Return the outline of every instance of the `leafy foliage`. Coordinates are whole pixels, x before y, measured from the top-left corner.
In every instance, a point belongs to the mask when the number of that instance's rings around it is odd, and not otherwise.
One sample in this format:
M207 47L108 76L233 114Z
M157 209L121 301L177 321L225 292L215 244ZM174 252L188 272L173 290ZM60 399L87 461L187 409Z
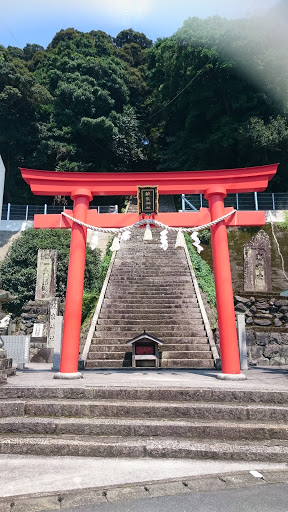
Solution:
M196 251L188 234L185 234L185 238L188 250L193 267L200 287L205 294L208 301L211 306L216 307L216 297L214 277L209 265L206 263Z
M284 213L284 221L280 222L277 224L280 229L288 229L288 213L286 210Z
M112 253L110 249L112 242L113 236L109 241L106 248L106 253L99 266L99 270L98 275L97 284L93 290L88 291L84 290L83 296L82 315L82 323L84 323L91 315L94 311L99 298L104 281L109 267L112 256Z
M20 175L18 166L36 168L88 172L144 170L149 169L174 170L231 168L280 162L279 171L269 186L274 191L288 189L288 70L287 7L281 1L266 14L239 20L228 20L217 16L203 20L195 17L188 18L173 36L157 40L154 44L145 35L130 28L122 31L114 38L99 29L84 33L74 28L60 29L46 49L38 45L29 43L23 48L0 46L0 150L7 172L6 177L5 200L16 203L52 201L52 198L34 197Z
M17 300L6 304L5 309L14 313L19 314L24 303L34 299L35 293L38 249L56 249L58 254L57 262L56 291L58 297L65 298L71 233L67 230L40 230L28 229L22 233L20 237L14 241L5 258L1 265L1 272L0 287L9 291L13 294L17 296ZM86 262L84 284L84 289L89 292L99 290L100 284L103 279L103 270L100 261L100 255L98 250L93 251L87 246L86 253Z

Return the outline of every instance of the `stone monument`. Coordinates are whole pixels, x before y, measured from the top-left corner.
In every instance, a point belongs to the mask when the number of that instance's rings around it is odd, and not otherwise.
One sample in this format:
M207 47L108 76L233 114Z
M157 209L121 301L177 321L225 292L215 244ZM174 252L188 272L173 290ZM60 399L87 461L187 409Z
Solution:
M37 270L35 297L35 301L29 301L23 308L23 312L21 316L20 334L31 335L30 354L30 360L33 362L52 362L53 358L53 351L55 344L55 326L56 318L60 310L60 299L56 297L56 283L57 251L50 249L43 250L38 249Z
M268 292L272 291L271 268L271 246L269 236L261 229L248 243L244 245L244 291L255 292Z
M57 255L57 251L48 249L46 250L42 250L38 249L37 270L37 276L36 283L35 300L48 300L55 297L56 285L56 275Z

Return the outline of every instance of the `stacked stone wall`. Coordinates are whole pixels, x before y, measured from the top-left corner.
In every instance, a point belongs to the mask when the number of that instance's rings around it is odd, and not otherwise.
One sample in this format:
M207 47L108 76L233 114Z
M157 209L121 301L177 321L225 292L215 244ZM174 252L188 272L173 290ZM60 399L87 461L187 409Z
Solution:
M238 295L234 296L235 310L236 313L244 313L247 326L275 327L279 328L283 327L288 329L288 300L277 297L273 297L267 294L267 297L256 297L252 296L248 298L244 297Z
M246 333L248 363L252 366L275 366L288 365L288 332L273 332L257 331L249 328Z
M288 365L288 299L277 296L276 297L271 294L261 296L242 297L244 296L234 295L235 313L245 313L248 364L255 366L275 366Z

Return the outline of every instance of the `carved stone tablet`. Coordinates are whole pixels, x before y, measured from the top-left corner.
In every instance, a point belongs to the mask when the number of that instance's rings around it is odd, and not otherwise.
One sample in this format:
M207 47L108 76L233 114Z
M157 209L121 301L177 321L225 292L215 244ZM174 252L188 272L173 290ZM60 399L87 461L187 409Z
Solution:
M48 249L48 250L38 250L37 270L36 289L35 296L35 300L46 299L46 300L55 297L56 285L56 275L57 255L57 251Z
M244 291L259 292L268 292L272 290L271 269L271 247L269 237L263 230L260 230L255 237L252 238L249 243L244 245Z

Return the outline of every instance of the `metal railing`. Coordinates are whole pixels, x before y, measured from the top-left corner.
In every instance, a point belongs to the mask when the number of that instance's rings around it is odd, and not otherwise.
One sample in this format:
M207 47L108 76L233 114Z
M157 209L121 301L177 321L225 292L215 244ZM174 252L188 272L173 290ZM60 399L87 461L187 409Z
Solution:
M225 207L232 207L238 210L288 210L288 193L261 193L254 192L241 194L228 194L224 201ZM197 211L201 207L208 207L208 201L205 199L203 194L187 195L182 194L182 211Z
M3 205L2 210L2 215L1 220L11 221L13 220L26 221L33 220L35 214L58 214L62 212L66 209L72 209L72 206L54 206L45 204L41 206L37 205L14 205L9 203ZM104 213L118 213L118 205L114 205L104 206L91 206L90 209L97 209L99 214Z

